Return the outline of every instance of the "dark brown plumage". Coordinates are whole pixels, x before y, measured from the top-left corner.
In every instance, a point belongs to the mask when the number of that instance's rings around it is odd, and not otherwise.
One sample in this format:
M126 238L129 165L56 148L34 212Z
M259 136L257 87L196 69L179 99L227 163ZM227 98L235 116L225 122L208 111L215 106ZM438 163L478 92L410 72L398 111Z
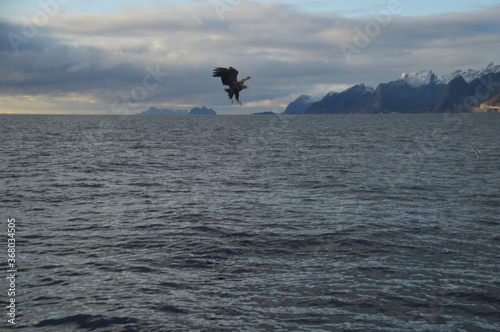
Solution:
M233 104L233 97L235 97L239 105L243 105L239 100L239 92L245 89L250 88L244 84L251 77L248 77L240 81L237 80L238 71L232 67L226 68L218 67L213 70L213 77L220 77L223 84L230 88L224 89L227 93Z

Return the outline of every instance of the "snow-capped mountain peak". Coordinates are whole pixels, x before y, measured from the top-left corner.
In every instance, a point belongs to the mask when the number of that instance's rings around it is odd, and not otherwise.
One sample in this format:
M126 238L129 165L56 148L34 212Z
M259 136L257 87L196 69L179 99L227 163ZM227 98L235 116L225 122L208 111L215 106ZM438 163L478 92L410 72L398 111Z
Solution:
M448 83L452 80L459 76L463 77L467 83L469 83L476 79L488 74L500 72L500 65L496 65L492 62L485 68L477 70L469 69L465 71L463 70L458 70L448 75L443 75L441 79L444 83Z
M430 70L423 70L423 71L408 73L403 73L398 81L403 82L412 87L418 87L428 85L437 82L437 76Z
M398 80L398 82L406 84L412 87L419 87L431 84L447 84L454 79L459 76L463 77L467 83L469 83L476 79L488 74L500 72L500 65L496 65L492 62L485 68L477 70L472 69L464 70L457 70L450 74L439 77L430 70L425 70L417 72L407 73L403 73Z
M331 91L329 92L324 96L320 99L323 99L324 98L333 96L338 94L340 93L335 91Z

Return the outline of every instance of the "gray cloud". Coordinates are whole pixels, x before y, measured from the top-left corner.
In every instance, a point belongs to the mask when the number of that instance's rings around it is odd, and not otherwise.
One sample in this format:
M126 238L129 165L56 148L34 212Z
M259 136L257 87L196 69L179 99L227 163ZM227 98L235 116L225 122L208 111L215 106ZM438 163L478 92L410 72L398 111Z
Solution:
M222 94L220 81L211 77L211 70L216 66L235 66L242 75L251 75L250 90L246 90L241 100L256 104L264 100L282 101L303 93L325 93L329 90L362 82L372 85L397 78L401 72L430 69L440 74L445 74L459 68L481 67L492 61L499 62L500 46L500 5L480 11L424 17L390 15L386 22L378 21L376 16L361 18L346 18L337 13L303 13L285 5L246 1L224 13L222 20L212 2L194 2L187 4L158 7L153 10L130 10L108 14L70 14L60 13L51 18L47 25L38 28L35 36L24 38L23 29L26 23L21 20L4 18L0 22L0 94L9 96L24 95L58 97L68 94L77 95L106 104L122 102L124 95L135 93L138 97L128 102L143 104L198 105L214 106L227 104L227 97ZM148 68L156 68L169 75L156 83L150 78ZM13 35L21 38L16 50L12 43Z

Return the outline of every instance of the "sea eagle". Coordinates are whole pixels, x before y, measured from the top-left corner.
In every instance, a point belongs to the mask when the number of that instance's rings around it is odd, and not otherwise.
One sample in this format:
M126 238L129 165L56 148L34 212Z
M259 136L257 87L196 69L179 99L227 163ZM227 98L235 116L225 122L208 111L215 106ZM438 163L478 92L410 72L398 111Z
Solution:
M239 100L239 93L244 89L250 88L244 84L251 77L248 77L240 81L237 80L238 71L232 67L226 68L218 67L213 70L213 77L220 77L222 81L223 85L230 86L226 89L224 89L228 94L230 100L231 98L231 103L234 103L233 96L236 98L238 105L243 105Z

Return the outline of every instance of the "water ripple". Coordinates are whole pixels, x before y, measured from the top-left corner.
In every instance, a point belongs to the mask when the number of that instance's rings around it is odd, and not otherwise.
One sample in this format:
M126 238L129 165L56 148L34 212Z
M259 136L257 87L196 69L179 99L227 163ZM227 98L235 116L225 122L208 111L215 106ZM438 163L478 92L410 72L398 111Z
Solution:
M195 117L0 116L4 158L0 168L3 211L16 218L19 258L19 330L30 331L261 331L499 331L500 291L498 198L500 194L497 134L500 118L494 115L472 115L457 128L452 128L438 115L383 116ZM482 150L480 161L469 150L468 143Z

